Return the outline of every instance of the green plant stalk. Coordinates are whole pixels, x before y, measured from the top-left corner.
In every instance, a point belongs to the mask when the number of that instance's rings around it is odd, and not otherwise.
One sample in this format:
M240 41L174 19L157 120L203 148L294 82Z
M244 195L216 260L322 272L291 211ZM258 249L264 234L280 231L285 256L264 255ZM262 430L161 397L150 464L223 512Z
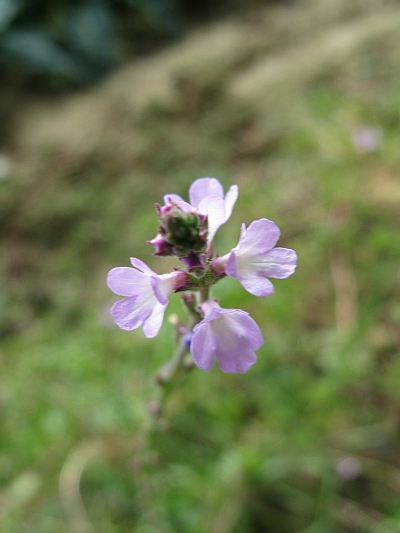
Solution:
M192 332L194 326L200 322L202 317L197 308L198 305L210 298L210 287L203 287L194 295L194 299L192 303L185 302L185 306L188 310L189 316L187 324L184 328L184 333L177 331L176 340L176 348L174 354L170 360L161 367L156 375L156 382L162 386L163 388L162 400L164 400L173 387L173 383L176 379L181 369L185 366L185 370L190 370L194 365L184 365L185 356L190 353L189 347L183 343L183 334L186 333Z

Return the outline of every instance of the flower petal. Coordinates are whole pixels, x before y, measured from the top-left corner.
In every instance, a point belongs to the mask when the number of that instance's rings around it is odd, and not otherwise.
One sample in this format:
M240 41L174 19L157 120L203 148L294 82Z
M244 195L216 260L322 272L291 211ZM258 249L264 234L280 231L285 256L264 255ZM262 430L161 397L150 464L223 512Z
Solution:
M206 177L204 178L199 178L193 182L189 189L189 200L191 205L195 207L199 207L201 201L205 198L209 196L215 196L223 199L224 196L223 192L223 188L220 182L215 178Z
M152 313L152 308L144 306L138 297L132 296L133 297L128 297L118 301L113 305L110 312L114 321L121 329L130 331L139 327L143 324Z
M175 270L175 271L168 274L158 275L152 276L150 282L155 295L159 302L165 306L168 302L168 297L170 293L179 288L185 286L189 278L187 273L179 270Z
M248 313L242 310L233 309L234 313L226 318L235 322L235 327L236 337L246 338L249 347L254 350L258 349L262 346L264 342L261 330L255 321L251 317ZM225 313L230 310L221 309L222 313Z
M226 263L225 272L228 275L235 278L238 278L239 274L238 273L238 261L236 255L234 251L232 251L229 255Z
M217 350L215 354L221 370L227 373L237 373L244 374L252 365L256 363L257 357L253 350L249 349L245 341L244 340L232 339L230 353L227 353L227 347L222 350Z
M173 194L168 194L163 197L165 205L173 204L178 206L181 210L185 212L189 212L193 211L193 206L187 202L182 199L179 195Z
M107 278L107 286L115 293L122 296L133 296L137 295L143 282L143 274L137 270L130 267L116 267L109 271Z
M249 293L255 295L253 296L266 297L272 295L274 292L274 287L271 281L267 278L251 273L246 274L248 275L241 275L238 279L242 285Z
M248 314L240 310L228 310L234 312L222 315L217 324L216 331L218 342L218 346L215 354L218 360L220 368L225 372L238 373L245 373L256 361L256 356L253 350L259 348L263 342L261 331L255 322Z
M211 327L209 327L208 322L202 322L193 328L193 335L191 341L190 348L193 359L196 365L201 369L208 372L214 365L214 356L216 349L215 340L215 336Z
M242 227L241 236L237 248L240 254L244 254L248 255L253 253L258 255L266 252L275 246L280 236L280 231L273 221L264 218L252 222L245 232L244 232Z
M288 277L294 273L296 269L297 256L294 250L290 249L277 247L269 251L266 255L266 262L268 266L263 273L266 276L278 279L283 279Z
M165 306L168 302L168 297L172 289L172 287L170 291L167 284L163 283L162 282L159 278L159 276L155 276L150 279L151 286L158 301L160 303Z
M179 195L173 194L165 194L163 198L166 205L171 203L180 202L184 202L184 201Z
M131 264L140 271L144 273L152 275L156 275L156 273L142 261L139 259L131 257L130 260Z
M214 237L216 232L221 225L223 225L226 220L225 213L225 203L223 199L216 196L211 196L203 199L200 203L198 209L201 214L208 215L208 234L207 239L208 243L211 243Z
M234 205L235 204L238 197L238 186L236 185L232 185L227 193L225 197L225 221L229 219L232 213Z
M145 322L143 328L144 335L148 338L152 338L156 336L161 328L164 316L165 311L167 304L163 305L157 301L150 316Z

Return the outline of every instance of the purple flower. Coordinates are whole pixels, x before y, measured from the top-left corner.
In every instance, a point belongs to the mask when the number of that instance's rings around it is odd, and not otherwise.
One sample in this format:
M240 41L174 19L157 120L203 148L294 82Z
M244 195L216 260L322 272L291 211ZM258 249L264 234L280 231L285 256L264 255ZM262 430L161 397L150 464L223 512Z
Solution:
M284 248L274 247L280 237L280 230L271 220L265 219L253 221L248 228L243 223L238 245L224 256L214 259L211 266L212 270L218 274L224 273L239 280L245 289L253 295L266 297L274 293L274 287L268 277L280 279L284 279L294 273L296 266L297 256L294 250Z
M363 126L356 128L353 132L352 137L352 141L354 146L359 153L367 153L375 151L378 147L380 143L381 139L381 132L373 127L367 126Z
M208 371L214 366L214 357L216 357L222 371L234 373L245 373L256 361L255 350L261 347L263 343L263 339L260 329L253 319L244 311L236 309L223 309L214 301L207 301L199 305L204 315L204 319L194 327L190 348L193 359L196 365L203 370Z
M186 285L188 278L186 273L178 270L168 274L158 275L139 259L131 258L132 267L120 267L114 268L108 273L107 284L110 289L117 294L126 297L114 304L111 309L111 315L118 326L122 329L130 331L143 325L143 331L146 337L151 338L157 335L161 327L165 310L167 306L169 293Z
M172 203L176 205L186 212L189 212L195 208L199 214L208 216L208 236L207 243L210 245L218 228L230 218L233 208L238 196L238 187L235 185L231 186L225 197L222 185L216 178L204 177L206 178L200 178L193 182L189 190L189 199L190 203L185 202L180 196L173 194L165 195L164 200L166 205Z

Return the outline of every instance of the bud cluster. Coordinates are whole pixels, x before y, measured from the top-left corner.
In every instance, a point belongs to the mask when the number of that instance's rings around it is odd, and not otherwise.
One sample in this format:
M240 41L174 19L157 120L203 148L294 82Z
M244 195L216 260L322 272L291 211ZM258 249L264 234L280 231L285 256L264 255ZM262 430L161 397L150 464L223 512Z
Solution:
M186 211L173 202L161 206L156 203L156 209L159 220L158 235L148 243L155 247L155 255L162 256L176 256L180 258L184 258L194 253L204 253L207 245L208 227L208 217L198 212L194 209L190 211Z

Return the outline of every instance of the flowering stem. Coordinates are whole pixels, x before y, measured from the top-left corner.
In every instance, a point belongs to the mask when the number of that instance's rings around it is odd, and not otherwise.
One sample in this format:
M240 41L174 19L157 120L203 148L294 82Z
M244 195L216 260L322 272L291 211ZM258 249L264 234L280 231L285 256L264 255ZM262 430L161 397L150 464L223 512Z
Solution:
M203 287L199 292L200 297L199 300L199 304L205 302L203 301L207 301L209 299L209 295L210 291L209 287Z
M166 363L161 367L156 377L156 381L161 385L165 385L170 383L176 374L182 362L184 357L188 352L187 347L182 343L180 343L173 357Z
M194 301L184 300L185 305L189 312L189 319L186 327L182 325L178 329L178 325L176 323L177 331L177 341L176 339L177 347L175 353L171 359L161 367L156 376L156 382L163 386L170 385L182 365L184 358L190 351L189 346L184 341L184 333L190 333L195 325L201 321L202 317L195 307ZM189 365L188 369L192 367ZM163 396L165 397L165 392Z

